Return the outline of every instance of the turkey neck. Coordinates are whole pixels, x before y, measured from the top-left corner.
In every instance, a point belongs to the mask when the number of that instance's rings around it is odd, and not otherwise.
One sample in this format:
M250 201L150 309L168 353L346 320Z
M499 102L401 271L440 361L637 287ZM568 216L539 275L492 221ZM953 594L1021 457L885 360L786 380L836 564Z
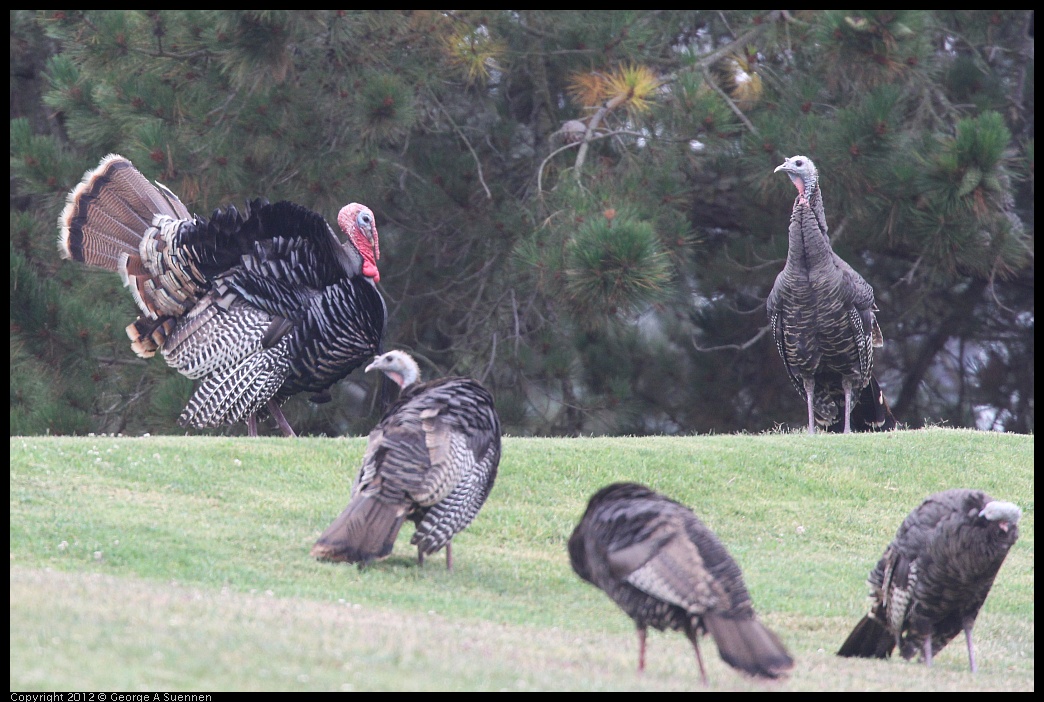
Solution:
M829 242L824 210L819 189L817 187L808 193L808 204L802 203L800 195L795 201L789 229L789 240L786 267L792 269L805 269L809 274L817 268L833 266L833 252Z

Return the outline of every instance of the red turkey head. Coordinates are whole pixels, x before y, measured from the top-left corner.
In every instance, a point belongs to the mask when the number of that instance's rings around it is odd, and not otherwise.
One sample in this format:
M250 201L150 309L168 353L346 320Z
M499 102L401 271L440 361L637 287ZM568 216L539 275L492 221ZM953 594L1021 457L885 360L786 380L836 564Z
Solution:
M379 282L380 276L376 263L379 258L379 246L378 235L373 214L369 208L358 203L351 203L340 210L337 219L338 224L342 231L358 251L363 260L362 269L363 275L372 278L375 282Z

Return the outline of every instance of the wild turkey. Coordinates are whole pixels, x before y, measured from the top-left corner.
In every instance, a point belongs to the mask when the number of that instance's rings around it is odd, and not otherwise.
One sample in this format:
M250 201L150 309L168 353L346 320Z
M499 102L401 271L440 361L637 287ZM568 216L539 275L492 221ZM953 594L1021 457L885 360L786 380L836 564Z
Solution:
M418 562L445 546L447 570L452 568L451 538L470 524L489 495L497 473L501 447L501 427L492 396L477 380L453 376L421 383L417 363L405 352L394 350L377 357L365 370L379 370L401 387L400 396L369 435L362 467L353 485L349 504L319 538L310 554L323 560L365 563L390 555L401 526L408 517L417 525L411 543L418 547Z
M314 392L313 401L328 400L327 390L380 350L386 315L384 301L377 290L379 245L372 211L356 202L341 208L337 221L348 240L342 245L322 216L293 203L255 199L241 213L233 206L215 210L210 220L192 215L166 186L150 183L125 157L110 153L71 193L59 219L61 256L119 273L142 313L127 329L133 351L146 359L159 351L169 365L200 383L178 420L182 426L209 427L246 421L251 436L256 436L255 414L271 414L286 436L295 435L279 406L298 392Z
M790 219L788 255L784 268L778 275L767 299L767 310L775 343L794 386L807 402L808 432L814 435L816 423L829 427L839 423L845 433L851 432L852 407L857 403L864 404L859 429L892 429L896 424L872 375L873 348L883 346L883 338L875 316L874 294L871 286L831 249L816 166L805 156L793 156L774 170L788 174L798 191ZM864 391L871 383L877 390Z
M995 500L979 490L953 489L931 495L905 519L869 577L871 610L856 626L838 652L838 656L888 658L897 645L905 660L921 653L926 664L931 665L932 657L963 629L965 633L971 671L977 670L972 641L972 630L978 613L1008 552L1017 540L1021 511L1015 504Z
M571 565L579 577L604 591L636 623L639 642L639 673L645 668L646 627L684 631L694 647L704 685L707 681L697 636L710 631L724 662L746 673L763 678L778 678L792 668L793 660L775 634L758 621L740 570L716 536L685 506L636 483L615 483L601 489L591 497L586 511L567 542Z

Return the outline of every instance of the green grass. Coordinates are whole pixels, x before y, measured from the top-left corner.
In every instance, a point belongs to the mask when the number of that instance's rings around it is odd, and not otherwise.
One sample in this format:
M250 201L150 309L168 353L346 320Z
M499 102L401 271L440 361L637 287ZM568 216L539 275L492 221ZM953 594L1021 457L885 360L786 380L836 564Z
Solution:
M310 545L344 506L365 446L365 439L230 439L205 437L89 438L13 437L11 441L11 690L150 690L680 690L701 688L691 647L681 634L650 632L646 674L636 675L637 645L633 624L604 594L579 580L569 567L565 544L592 493L609 482L633 479L688 505L719 535L741 567L760 617L780 635L798 661L788 681L766 685L743 677L721 662L709 637L702 646L712 689L829 690L1033 690L1033 437L937 429L870 436L779 434L671 438L505 439L498 483L472 526L454 539L454 570L447 573L442 552L418 568L407 522L390 558L366 568L314 562ZM865 578L906 514L932 491L970 486L1022 505L1021 538L1002 568L974 630L980 673L970 675L962 636L941 652L932 669L899 659L872 661L841 659L832 655L867 607Z

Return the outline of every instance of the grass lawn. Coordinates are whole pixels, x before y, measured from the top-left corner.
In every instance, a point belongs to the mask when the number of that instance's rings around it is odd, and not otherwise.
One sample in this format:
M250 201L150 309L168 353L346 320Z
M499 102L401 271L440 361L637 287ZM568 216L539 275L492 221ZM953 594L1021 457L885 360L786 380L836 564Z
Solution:
M646 673L636 675L637 642L632 621L601 592L579 580L569 566L565 543L594 491L615 480L639 481L691 507L720 538L740 565L760 617L778 634L798 661L791 677L771 685L747 679L721 662L710 637L701 643L712 690L1032 690L1034 686L1034 522L1033 437L958 430L935 429L872 435L775 434L641 438L505 438L499 476L489 499L470 528L454 539L454 570L447 573L442 552L418 568L407 522L391 557L366 568L315 562L308 553L317 536L344 507L366 439L12 437L10 482L11 690L163 691L272 690L702 690L691 646L681 633L650 631ZM980 673L971 676L961 635L941 652L930 670L915 662L841 659L833 654L867 608L865 579L905 516L929 493L952 487L978 488L1023 507L1020 538L998 575L974 631Z

